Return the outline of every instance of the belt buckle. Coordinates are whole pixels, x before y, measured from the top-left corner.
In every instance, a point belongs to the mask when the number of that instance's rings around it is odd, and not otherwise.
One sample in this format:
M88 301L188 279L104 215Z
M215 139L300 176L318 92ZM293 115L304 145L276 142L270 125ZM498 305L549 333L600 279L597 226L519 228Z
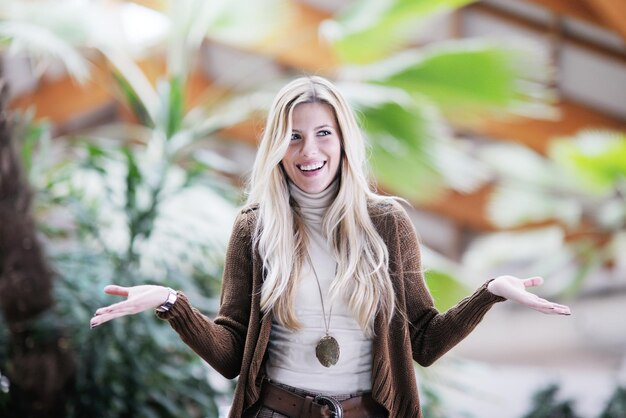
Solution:
M317 395L313 400L319 404L325 405L329 407L334 418L343 418L343 409L341 403L336 399L330 396Z

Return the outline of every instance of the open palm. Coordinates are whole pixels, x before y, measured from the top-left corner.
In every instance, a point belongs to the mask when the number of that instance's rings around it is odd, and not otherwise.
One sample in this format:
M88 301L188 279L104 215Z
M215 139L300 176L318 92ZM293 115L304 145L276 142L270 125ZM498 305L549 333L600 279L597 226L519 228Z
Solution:
M549 301L527 291L527 288L541 285L543 282L543 277L534 277L526 279L520 279L514 276L504 275L496 278L488 284L488 290L494 294L519 303L523 305L547 314L552 314L571 315L570 307Z
M142 285L129 287L125 287L114 285L109 285L104 288L105 293L112 295L122 296L127 298L126 300L104 307L98 309L90 322L92 328L106 322L121 316L131 315L153 308L160 306L167 299L169 292L168 288L162 286L152 285Z

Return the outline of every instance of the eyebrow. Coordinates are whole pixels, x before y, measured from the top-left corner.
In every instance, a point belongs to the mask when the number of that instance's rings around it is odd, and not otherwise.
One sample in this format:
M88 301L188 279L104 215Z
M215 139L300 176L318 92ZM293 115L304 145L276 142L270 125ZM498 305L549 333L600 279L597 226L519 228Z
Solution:
M333 126L325 124L326 125L321 125L314 128L314 130L318 130L323 128L327 128L336 129ZM296 129L292 129L293 132L300 132L300 130Z

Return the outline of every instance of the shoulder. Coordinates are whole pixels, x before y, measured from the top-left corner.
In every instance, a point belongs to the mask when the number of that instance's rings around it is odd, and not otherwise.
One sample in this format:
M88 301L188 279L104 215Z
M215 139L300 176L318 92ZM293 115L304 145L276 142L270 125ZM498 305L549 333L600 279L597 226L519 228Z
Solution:
M254 231L258 214L258 204L250 204L252 205L247 205L240 209L234 221L232 237L234 238L250 240L254 233Z
M402 199L382 197L380 200L371 202L368 206L368 210L373 224L380 236L387 244L399 240L407 244L418 241L415 227L404 206L400 203Z
M254 204L249 204L243 207L240 211L240 215L251 214L258 212L259 204L257 203L252 203Z
M391 197L378 197L380 198L373 199L368 202L368 210L370 217L375 225L385 223L399 224L412 223L407 212L398 199Z

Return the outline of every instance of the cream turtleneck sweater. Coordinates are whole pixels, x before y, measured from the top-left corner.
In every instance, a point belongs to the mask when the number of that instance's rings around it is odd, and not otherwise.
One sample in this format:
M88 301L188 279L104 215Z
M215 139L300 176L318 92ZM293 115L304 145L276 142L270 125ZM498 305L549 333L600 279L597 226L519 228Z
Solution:
M335 275L336 263L322 231L322 223L323 217L337 193L338 182L336 181L325 190L317 194L305 193L290 182L289 187L291 195L298 205L307 229L308 237L307 248L321 288L327 322L330 314L329 334L338 340L341 352L337 364L328 368L321 365L315 355L315 348L318 342L326 333L320 294L315 276L306 258L303 264L299 285L296 290L295 305L296 314L302 326L301 330L293 331L273 322L268 348L268 357L266 365L266 373L271 380L310 391L328 394L344 394L371 390L372 350L372 340L366 336L354 318L346 303L336 302L332 304L332 315L329 288Z

